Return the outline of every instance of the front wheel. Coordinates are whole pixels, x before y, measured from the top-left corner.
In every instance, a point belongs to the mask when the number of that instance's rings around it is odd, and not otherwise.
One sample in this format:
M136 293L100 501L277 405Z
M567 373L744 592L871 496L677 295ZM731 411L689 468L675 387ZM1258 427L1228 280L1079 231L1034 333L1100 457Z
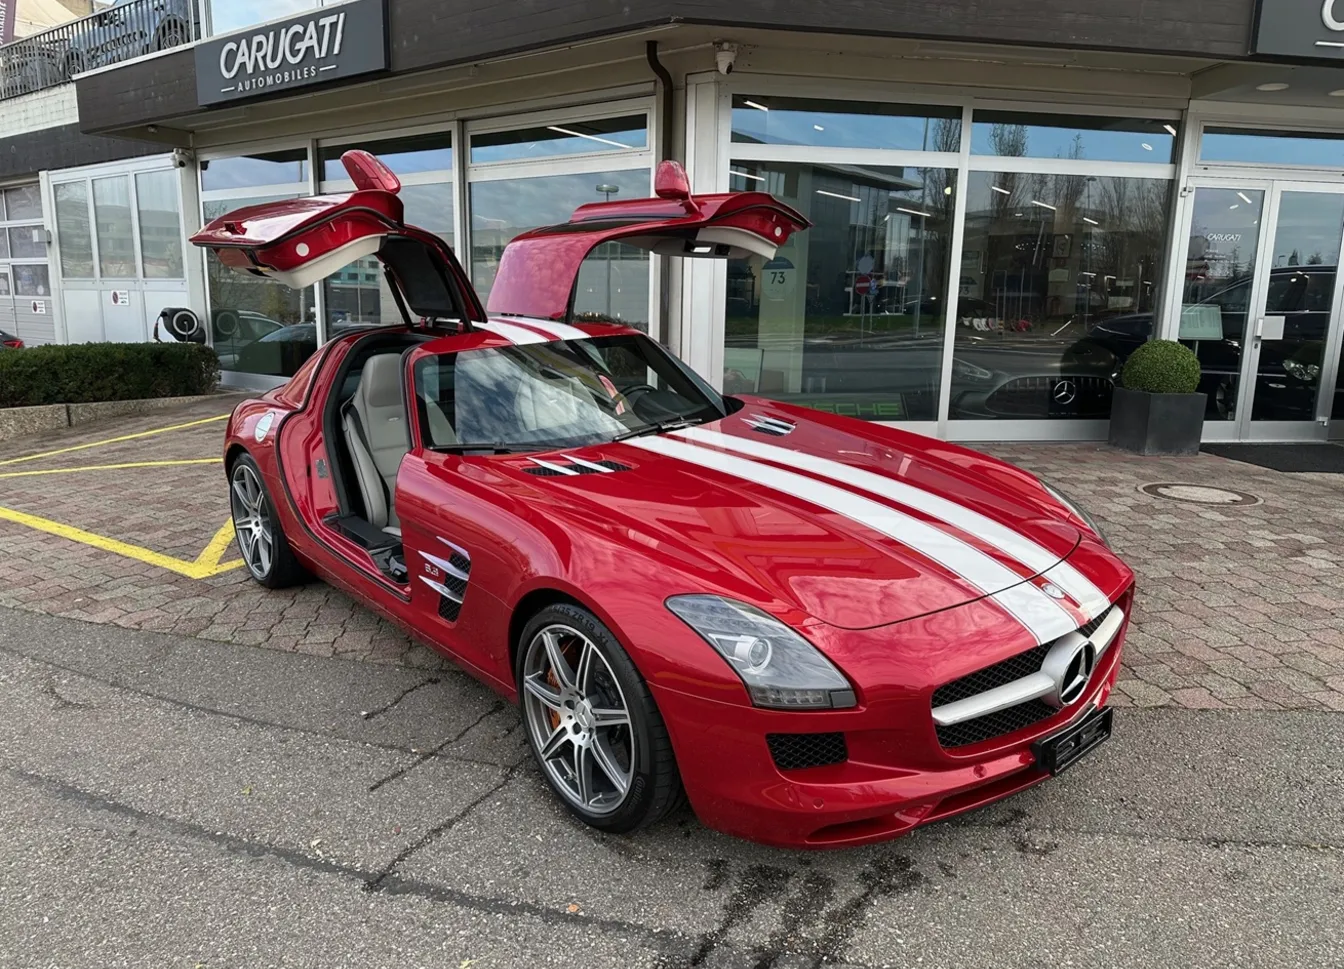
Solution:
M530 744L548 783L573 814L591 826L613 833L629 832L660 820L681 802L682 787L667 731L646 683L614 635L588 610L566 604L545 608L529 622L522 635L517 671L518 687Z
M306 572L293 555L274 510L274 505L263 481L259 467L251 456L244 454L237 459L230 472L230 500L236 540L244 563L254 578L267 588L281 588L301 583L307 578Z

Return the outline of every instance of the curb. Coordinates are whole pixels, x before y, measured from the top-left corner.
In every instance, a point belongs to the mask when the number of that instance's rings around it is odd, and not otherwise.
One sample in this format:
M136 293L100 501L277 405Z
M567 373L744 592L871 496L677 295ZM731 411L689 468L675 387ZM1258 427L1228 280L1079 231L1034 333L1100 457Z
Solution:
M64 429L83 424L112 418L145 413L208 400L217 397L231 397L235 394L210 394L202 395L85 403L43 405L9 408L0 408L0 441Z

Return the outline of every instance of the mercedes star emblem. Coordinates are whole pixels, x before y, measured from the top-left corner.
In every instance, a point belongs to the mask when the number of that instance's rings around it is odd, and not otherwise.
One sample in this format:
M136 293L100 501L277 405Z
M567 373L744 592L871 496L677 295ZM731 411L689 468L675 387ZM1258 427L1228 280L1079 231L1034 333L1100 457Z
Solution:
M1073 380L1060 380L1055 384L1052 395L1055 403L1062 405L1068 405L1073 403L1077 397L1077 390Z

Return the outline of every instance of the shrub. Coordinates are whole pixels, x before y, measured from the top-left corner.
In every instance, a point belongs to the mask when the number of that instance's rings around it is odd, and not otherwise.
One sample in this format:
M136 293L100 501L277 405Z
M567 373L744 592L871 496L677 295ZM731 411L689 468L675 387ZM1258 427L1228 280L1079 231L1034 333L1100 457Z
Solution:
M213 392L219 381L219 360L213 348L191 343L92 343L79 345L52 345L0 352L0 407L93 402L198 395Z
M1121 376L1121 386L1132 390L1153 393L1191 393L1195 391L1201 378L1201 366L1194 352L1178 342L1167 340L1152 340L1139 347L1126 361Z

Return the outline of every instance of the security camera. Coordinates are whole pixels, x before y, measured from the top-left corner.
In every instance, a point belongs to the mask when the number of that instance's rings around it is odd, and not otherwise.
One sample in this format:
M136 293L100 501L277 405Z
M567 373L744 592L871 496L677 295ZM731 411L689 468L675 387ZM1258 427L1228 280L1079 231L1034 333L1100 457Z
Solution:
M732 73L739 48L734 44L722 42L716 45L715 57L717 69L722 75L728 75Z
M175 167L180 168L186 168L190 166L192 162L192 154L188 149L178 148L172 151L172 160Z

